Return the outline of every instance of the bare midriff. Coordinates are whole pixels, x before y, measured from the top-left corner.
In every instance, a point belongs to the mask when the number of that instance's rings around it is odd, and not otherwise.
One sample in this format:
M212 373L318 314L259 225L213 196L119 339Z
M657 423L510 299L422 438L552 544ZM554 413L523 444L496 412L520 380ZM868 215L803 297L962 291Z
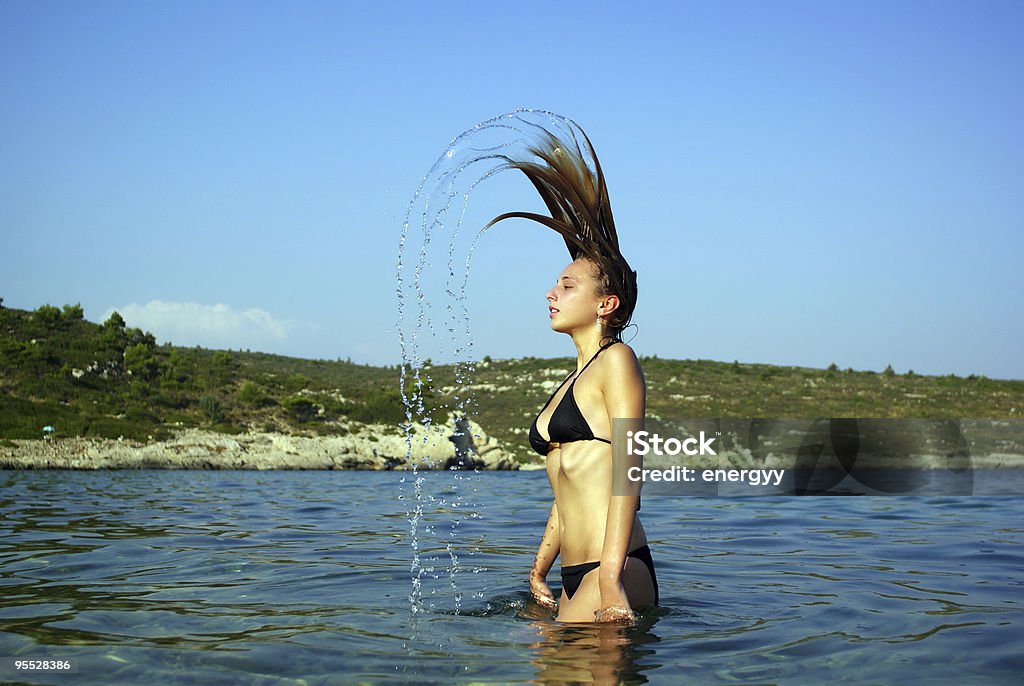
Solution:
M560 528L560 560L562 567L600 560L602 556L612 481L612 457L610 444L595 440L561 444L551 443L546 464L548 477L554 492ZM632 533L627 550L631 551L646 544L646 536L638 517L634 519Z

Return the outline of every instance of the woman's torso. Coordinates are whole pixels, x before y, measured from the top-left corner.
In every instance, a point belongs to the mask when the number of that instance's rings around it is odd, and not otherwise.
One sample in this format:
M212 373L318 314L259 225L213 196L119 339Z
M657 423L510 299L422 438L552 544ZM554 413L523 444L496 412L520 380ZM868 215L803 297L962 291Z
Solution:
M579 374L563 383L537 417L533 431L544 437L549 437L549 425L553 415L572 416L565 409L574 403L587 428L581 427L574 433L593 435L592 439L574 440L552 445L546 457L547 474L554 493L560 524L560 554L562 566L600 560L602 553L612 480L612 452L609 440L611 429L602 391L602 348L581 370ZM636 517L628 549L633 550L645 544L646 537L640 521ZM556 426L552 440L565 428Z

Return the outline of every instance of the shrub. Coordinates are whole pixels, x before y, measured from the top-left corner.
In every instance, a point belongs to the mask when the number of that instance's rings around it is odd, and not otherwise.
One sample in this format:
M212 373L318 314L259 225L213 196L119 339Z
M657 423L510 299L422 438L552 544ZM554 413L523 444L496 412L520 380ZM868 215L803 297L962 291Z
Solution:
M284 400L282 404L291 417L299 422L305 422L314 419L317 414L318 407L313 401L307 398L299 396L293 396Z
M242 385L238 393L238 401L253 408L259 408L271 406L275 404L274 399L267 394L261 387L254 383L247 380Z
M222 421L223 417L223 412L221 404L217 398L209 395L205 395L200 398L199 403L199 408L207 419L213 423L218 423Z
M353 420L365 423L386 423L395 424L405 421L405 407L397 388L388 388L375 390L366 396L365 404L352 409L348 416Z
M295 373L286 381L286 387L289 391L296 392L304 389L308 387L310 383L310 377L300 373Z

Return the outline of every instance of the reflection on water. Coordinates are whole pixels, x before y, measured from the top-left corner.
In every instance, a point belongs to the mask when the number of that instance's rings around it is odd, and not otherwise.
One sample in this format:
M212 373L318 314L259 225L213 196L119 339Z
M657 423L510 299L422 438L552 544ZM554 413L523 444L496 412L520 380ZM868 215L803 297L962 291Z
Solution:
M479 517L467 519L454 543L477 551L457 582L464 601L458 613L441 596L411 631L408 530L403 505L394 498L399 474L337 472L0 472L0 656L75 658L79 670L75 676L0 674L0 682L47 683L340 683L587 683L767 682L938 683L962 681L1012 682L1024 667L1023 498L711 498L645 497L644 505L664 603L632 626L560 626L528 597L526 578L547 511L543 473L484 474L478 482ZM445 547L422 552L447 557ZM435 592L450 594L446 578Z
M648 683L646 673L662 666L657 662L656 645L659 639L652 629L664 610L656 610L641 617L635 626L607 625L562 625L548 621L536 621L533 626L537 633L537 640L530 646L533 652L531 662L536 670L535 681L547 684L591 683L599 684Z

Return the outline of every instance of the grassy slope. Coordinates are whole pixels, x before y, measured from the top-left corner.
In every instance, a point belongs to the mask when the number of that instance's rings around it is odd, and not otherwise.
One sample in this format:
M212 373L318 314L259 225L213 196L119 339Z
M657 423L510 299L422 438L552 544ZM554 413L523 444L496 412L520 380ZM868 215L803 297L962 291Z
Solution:
M37 438L43 425L54 425L62 435L146 438L165 434L172 428L202 426L230 433L251 429L344 434L352 422L400 423L405 415L398 391L399 367L372 367L339 361L305 360L265 354L157 346L151 336L113 321L100 325L84 321L76 308L44 308L32 312L0 308L0 438ZM1024 381L1016 381L814 369L720 362L645 358L642 362L648 385L648 408L651 415L703 417L812 417L831 416L956 418L963 417L1018 418L1024 409ZM471 388L461 404L451 393L457 371L447 366L429 367L424 373L434 391L424 394L427 407L439 419L453 406L467 406L472 417L524 459L528 457L525 430L554 387L572 367L572 359L488 360L458 374Z
M1024 408L1024 381L993 380L982 377L962 378L831 370L695 360L642 359L642 364L648 386L648 415L670 417L767 417L788 418L821 417L1020 418ZM545 360L527 358L518 360L496 361L478 367L475 378L478 421L494 436L517 446L521 457L526 456L526 431L533 417L552 391L551 382L558 383L571 370L575 360L568 358ZM549 380L547 387L540 386L543 380Z

